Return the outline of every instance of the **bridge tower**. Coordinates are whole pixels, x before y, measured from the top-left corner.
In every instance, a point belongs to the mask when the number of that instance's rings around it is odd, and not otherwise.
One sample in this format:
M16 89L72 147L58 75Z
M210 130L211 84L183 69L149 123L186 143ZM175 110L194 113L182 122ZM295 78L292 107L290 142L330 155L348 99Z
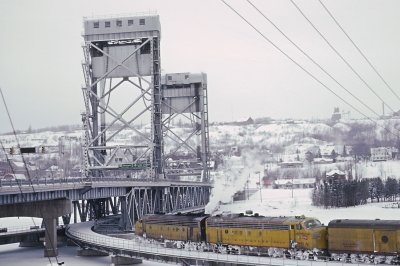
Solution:
M164 177L162 156L163 151L161 92L160 53L160 44L161 30L159 16L154 14L120 17L84 18L83 46L84 58L82 65L85 80L85 84L82 89L84 98L85 108L82 118L85 132L84 157L84 170L85 176L99 177L103 175L130 176L134 175L141 178L148 177L157 179ZM131 129L128 133L125 129Z
M169 73L162 76L162 103L163 125L165 148L164 164L166 176L170 179L178 179L190 181L208 181L210 164L208 117L207 78L205 73L196 74L188 73Z

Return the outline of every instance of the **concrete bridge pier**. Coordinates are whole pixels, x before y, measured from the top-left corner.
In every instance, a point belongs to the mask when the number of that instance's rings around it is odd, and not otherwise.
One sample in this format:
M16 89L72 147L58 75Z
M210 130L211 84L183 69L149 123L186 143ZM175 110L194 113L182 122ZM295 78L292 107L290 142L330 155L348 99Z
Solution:
M57 221L58 217L72 213L71 212L71 201L68 199L58 199L54 200L50 200L16 204L0 205L0 218L7 217L34 217L43 218L46 230L45 231L45 240L44 257L54 257L58 255L57 242Z
M58 217L72 213L72 204L70 200L66 199L59 199L57 200L46 201L36 202L40 204L39 206L46 230L45 231L45 238L44 257L54 257L58 255L57 240L57 233Z
M43 217L46 230L45 231L45 240L44 253L44 257L55 257L58 255L57 240L57 221L58 217L54 218L44 218Z

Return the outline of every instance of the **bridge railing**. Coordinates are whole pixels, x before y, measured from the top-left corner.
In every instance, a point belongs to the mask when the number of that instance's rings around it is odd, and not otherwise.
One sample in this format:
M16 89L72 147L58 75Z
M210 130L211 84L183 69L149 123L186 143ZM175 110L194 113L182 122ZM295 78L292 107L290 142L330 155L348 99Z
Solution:
M166 257L175 258L175 263L177 258L184 260L212 261L216 262L237 264L244 265L265 265L282 266L286 265L293 266L343 266L348 264L342 261L316 260L307 260L291 259L260 256L249 256L236 254L218 253L193 249L185 249L169 248L162 246L162 243L151 240L138 237L132 240L129 240L101 235L93 232L89 233L78 230L67 228L66 232L67 236L80 242L85 244L85 246L95 249L108 252L117 255L146 258L161 258ZM352 265L367 265L369 264L354 263Z
M179 182L183 184L188 183L195 183L190 181L185 181L164 179L160 180L150 179L137 179L124 177L97 177L85 178L79 177L57 178L46 178L27 180L4 179L0 179L0 187L15 187L22 186L41 185L45 185L68 184L86 184L106 182L145 182L156 183L162 181L166 181Z
M134 257L142 257L149 258L149 256L168 257L186 259L192 259L222 262L228 262L243 263L247 265L274 265L269 262L262 263L261 257L254 257L238 256L227 254L222 254L192 250L168 248L162 246L154 241L149 241L145 240L141 241L135 240L129 240L113 237L104 236L97 234L90 234L84 233L67 228L67 236L78 241L84 243L92 248L103 251L105 250L116 255L122 255ZM285 264L274 264L280 266Z
M38 225L33 225L15 226L4 226L4 227L0 225L0 236L1 234L18 233L27 232L37 230L44 230L46 229L42 228Z

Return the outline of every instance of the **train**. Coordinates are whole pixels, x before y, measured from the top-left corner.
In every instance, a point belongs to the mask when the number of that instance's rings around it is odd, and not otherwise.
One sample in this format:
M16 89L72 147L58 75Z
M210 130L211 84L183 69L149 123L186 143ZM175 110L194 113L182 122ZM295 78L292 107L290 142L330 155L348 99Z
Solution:
M304 216L280 217L274 217L262 216L256 213L251 215L240 213L213 216L205 215L193 215L151 214L145 215L135 223L135 234L158 240L185 241L200 242L212 247L211 250L220 250L224 247L228 253L251 254L273 256L294 256L293 254L306 254L308 259L350 260L354 262L368 262L381 263L385 261L391 264L400 264L400 220L372 220L338 219L330 221L326 227L318 219Z

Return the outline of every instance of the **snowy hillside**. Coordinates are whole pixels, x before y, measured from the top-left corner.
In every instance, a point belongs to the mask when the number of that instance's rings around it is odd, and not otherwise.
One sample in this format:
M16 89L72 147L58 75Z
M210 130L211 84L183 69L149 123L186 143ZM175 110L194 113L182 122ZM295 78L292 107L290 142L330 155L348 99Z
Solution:
M231 204L221 205L217 211L213 213L216 214L226 212L238 213L250 210L261 215L272 216L286 216L303 215L317 218L326 225L333 219L398 219L400 216L400 209L386 208L391 205L388 203L375 203L361 206L345 208L332 208L328 209L312 206L310 194L312 189L294 189L292 198L292 190L288 189L263 189L262 192L262 202L261 202L259 193L255 193L249 200L236 202Z

